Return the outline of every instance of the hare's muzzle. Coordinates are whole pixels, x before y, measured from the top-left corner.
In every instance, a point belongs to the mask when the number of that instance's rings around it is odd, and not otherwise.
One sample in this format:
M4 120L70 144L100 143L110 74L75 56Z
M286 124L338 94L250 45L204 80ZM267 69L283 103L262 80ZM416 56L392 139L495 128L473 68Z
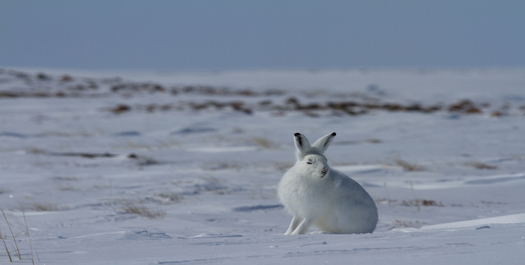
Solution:
M328 170L326 167L321 170L321 175L322 173L321 178L323 178L325 176L328 171Z

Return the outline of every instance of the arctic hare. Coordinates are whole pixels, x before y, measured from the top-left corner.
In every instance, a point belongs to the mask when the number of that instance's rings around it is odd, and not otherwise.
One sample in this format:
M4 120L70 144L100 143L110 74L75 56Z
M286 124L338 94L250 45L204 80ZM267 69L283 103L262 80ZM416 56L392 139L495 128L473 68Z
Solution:
M368 193L355 181L344 174L329 167L327 163L327 158L323 155L336 134L335 132L320 138L311 146L306 137L299 133L294 133L297 163L285 173L278 186L278 195L281 202L288 211L292 214L293 218L285 235L305 234L312 223L321 230L316 233L371 233L375 229L378 219L377 207Z

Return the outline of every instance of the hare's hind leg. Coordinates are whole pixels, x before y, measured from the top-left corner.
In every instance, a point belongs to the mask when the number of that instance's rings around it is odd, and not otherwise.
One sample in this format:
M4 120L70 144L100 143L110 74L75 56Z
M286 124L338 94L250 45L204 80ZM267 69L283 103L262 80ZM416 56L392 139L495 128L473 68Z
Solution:
M293 217L288 229L287 230L284 235L289 235L296 229L299 224L301 220L297 217L295 216Z
M312 222L312 220L306 218L302 220L302 221L299 225L291 234L292 235L305 234L308 230L308 229Z

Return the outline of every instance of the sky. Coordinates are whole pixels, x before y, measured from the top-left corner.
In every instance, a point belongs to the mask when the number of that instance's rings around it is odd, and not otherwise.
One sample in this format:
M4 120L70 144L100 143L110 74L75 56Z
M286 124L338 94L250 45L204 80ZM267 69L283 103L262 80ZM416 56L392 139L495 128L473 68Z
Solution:
M305 0L225 1L97 0L84 1L72 0L0 0L0 67L16 67L103 70L166 70L181 71L204 70L270 70L388 68L506 68L525 67L525 1L468 1L427 1L423 0L413 1L313 1Z

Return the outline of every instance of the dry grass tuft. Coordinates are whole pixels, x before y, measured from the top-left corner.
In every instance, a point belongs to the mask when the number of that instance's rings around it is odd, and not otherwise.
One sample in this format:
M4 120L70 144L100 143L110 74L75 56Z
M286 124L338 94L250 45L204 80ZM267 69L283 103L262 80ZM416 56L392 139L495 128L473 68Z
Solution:
M33 265L35 264L34 260L33 249L31 240L28 227L27 220L25 214L25 212L21 212L23 213L24 222L25 222L26 233L28 237L30 246L31 255L32 263Z
M43 212L50 211L48 212L59 211L64 211L69 210L69 207L65 206L58 206L50 203L40 202L33 202L29 203L24 203L21 208L24 211L32 211Z
M11 257L11 253L9 253L9 249L7 248L7 244L5 242L4 235L2 235L2 231L0 229L0 238L2 238L2 242L4 242L5 252L6 252L8 257L9 257L9 262L13 262L13 259Z
M417 221L412 222L412 221L399 220L395 220L394 222L394 226L397 227L413 227L417 228L421 227L424 223L421 222L416 220Z
M145 217L151 219L155 219L162 218L166 216L166 212L161 210L152 210L145 206L144 204L140 203L139 204L133 203L127 203L127 204L123 206L122 210L127 213L141 215L139 216Z
M10 231L16 248L16 252L19 259L20 260L21 260L21 256L19 247L18 246L17 241L15 237L9 222L3 210L1 210L3 216L7 224ZM6 249L7 251L7 248Z
M0 237L2 240L5 247L6 252L11 263L12 261L12 259L9 251L7 247L7 245L5 241L4 237L0 229Z
M378 144L384 142L380 139L374 138L369 139L365 140L366 142L374 144Z
M484 163L471 161L472 162L467 162L463 164L465 165L463 166L472 167L476 169L487 170L495 170L499 168L496 166L489 165Z
M45 150L37 148L29 148L25 150L27 151L26 152L30 154L37 154L41 155L43 154L47 154L49 153Z
M288 171L287 170L294 166L294 164L289 162L275 162L273 167L282 172Z
M72 186L60 186L57 188L61 191L78 191L80 190Z
M160 202L162 204L166 204L166 205L178 203L182 201L184 197L181 195L171 192L164 192L157 195L162 199Z
M403 168L404 170L409 171L424 171L425 169L425 168L416 164L412 164L400 159L398 159L395 161L397 165Z
M277 147L277 145L271 141L265 138L257 137L253 139L253 141L255 144L257 146L264 149L276 149Z
M402 205L407 206L417 206L415 207L424 206L431 206L444 207L444 204L441 202L437 202L433 200L424 200L415 199L411 200L403 200Z
M207 164L202 166L202 169L207 170L213 171L220 170L232 169L236 170L240 170L242 167L242 165L235 162L216 162L218 163L213 163Z
M52 179L56 181L76 181L80 180L76 177L59 176L54 177Z

